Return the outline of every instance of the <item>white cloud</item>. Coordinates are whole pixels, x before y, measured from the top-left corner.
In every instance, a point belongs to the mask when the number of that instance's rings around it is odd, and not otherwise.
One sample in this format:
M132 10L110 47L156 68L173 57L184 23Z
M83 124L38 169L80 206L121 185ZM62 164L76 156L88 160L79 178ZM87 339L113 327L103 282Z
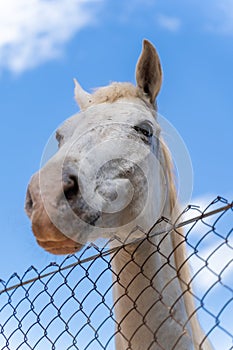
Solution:
M192 199L189 204L191 205L191 206L190 210L185 211L182 215L180 221L184 222L197 217L201 215L203 212L207 213L219 208L223 207L227 204L224 199L220 200L216 200L218 196L217 194L212 194L208 193L210 194L206 194L196 197L192 198ZM192 230L192 237L197 236L203 235L203 223L204 221L206 225L211 225L220 213L216 213L218 214L207 216L203 221L199 220L198 221L195 225L195 226ZM226 200L230 201L233 195L229 194L225 196ZM190 224L191 226L194 222Z
M215 9L213 15L213 20L209 27L212 31L216 31L221 33L224 34L233 34L233 4L232 0L223 0L216 2L215 7Z
M233 0L208 0L204 1L200 0L191 0L187 6L187 1L182 0L178 0L176 4L177 9L172 16L168 16L163 14L158 15L156 19L158 23L162 28L175 32L180 29L182 24L194 28L202 29L206 31L210 31L213 33L217 33L223 35L233 35ZM162 0L157 3L162 2Z
M196 0L192 2L192 7L193 16L198 17L199 20L192 23L195 27L195 23L201 24L199 23L200 18L203 21L202 26L203 29L215 33L226 35L233 35L233 0L208 0L204 1ZM181 3L185 1L181 0Z
M228 284L233 272L233 263L232 259L233 255L233 237L228 237L228 242L224 239L232 226L232 212L229 211L229 216L224 215L220 221L215 222L220 215L220 213L200 220L192 228L192 223L185 228L186 234L188 229L192 229L188 233L188 242L192 247L188 246L189 257L189 262L191 267L192 275L195 275L194 280L194 287L199 291L205 292L218 281L219 275L224 282ZM182 222L199 216L216 197L215 195L206 194L202 196L194 198L192 202L194 205L199 207L200 213L198 210L192 209L186 212L182 218ZM216 203L211 205L207 211L208 212L227 205L218 200ZM219 236L213 231L213 226L217 232L224 237ZM218 282L215 287L222 285ZM193 254L195 246L197 251Z
M85 26L93 22L94 18L93 14L96 7L97 1L85 0L29 0L8 0L0 2L0 68L6 68L15 72L19 72L34 67L43 62L57 57L61 55L64 44L79 30Z
M205 249L199 249L198 253L191 255L189 260L193 282L194 291L199 297L212 288L212 293L217 293L219 288L223 288L224 291L224 285L230 287L232 284L233 262L232 258L233 244L233 238L228 239L228 244L225 242L217 240L217 242L210 245Z
M186 221L195 217L198 217L210 204L217 196L218 195L210 194L204 194L204 195L192 198L189 204L189 205L193 206L193 210L192 208L184 213L182 216L182 221ZM213 206L212 208L210 207L209 211L213 209ZM197 229L195 226L195 231L197 231Z
M179 18L165 15L161 14L157 16L157 20L159 25L163 28L170 31L175 32L179 30L181 26L181 22Z

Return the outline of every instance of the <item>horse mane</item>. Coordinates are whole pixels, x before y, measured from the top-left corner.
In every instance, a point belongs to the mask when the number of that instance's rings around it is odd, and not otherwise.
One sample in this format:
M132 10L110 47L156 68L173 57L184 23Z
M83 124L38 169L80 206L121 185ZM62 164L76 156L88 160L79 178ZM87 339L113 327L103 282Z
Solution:
M175 177L173 168L173 164L170 152L162 138L160 141L161 146L161 150L164 163L164 168L166 172L167 178L168 191L169 199L168 197L170 210L169 217L166 219L170 220L172 225L175 225L179 215L179 207L177 201L177 193L175 185ZM187 289L187 284L189 280L190 282L190 277L188 265L186 262L186 255L185 238L182 229L175 229L171 231L172 237L173 251L175 262L176 268L178 272L179 279L181 278L181 284L186 283L186 291ZM180 269L182 269L182 278L179 275ZM167 213L164 214L167 215Z
M191 327L193 332L199 333L200 340L205 338L205 337L203 332L198 321L196 314L196 310L194 300L192 294L192 289L190 284L191 280L190 270L187 258L186 243L186 239L182 228L175 229L167 233L172 235L172 242L175 265L175 267L180 284L184 300L188 318L190 321ZM161 141L161 146L164 162L164 166L167 173L168 187L170 210L170 218L172 225L176 224L179 214L179 207L177 204L177 193L175 185L175 177L173 169L173 164L170 152L163 140L159 140ZM208 345L210 350L212 348Z

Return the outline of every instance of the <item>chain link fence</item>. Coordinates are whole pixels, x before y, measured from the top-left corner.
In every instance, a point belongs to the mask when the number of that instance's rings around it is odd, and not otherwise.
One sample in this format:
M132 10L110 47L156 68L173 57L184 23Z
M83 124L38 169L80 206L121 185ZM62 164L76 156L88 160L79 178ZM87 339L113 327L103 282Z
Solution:
M112 267L112 260L122 249L127 251L127 247L110 248L107 244L101 249L92 244L86 247L79 254L66 256L61 264L53 263L47 266L41 272L32 266L21 277L14 273L7 282L0 280L1 289L0 294L0 349L18 350L26 350L30 349L39 350L94 350L105 349L112 350L116 348L115 341L116 334L120 331L121 325L117 319L112 291L118 277ZM179 222L175 228L183 227L188 253L187 257L191 270L191 279L196 310L202 327L213 345L214 349L228 350L233 349L233 257L232 212L233 204L218 196L204 211L196 206L191 205L180 215ZM154 349L152 344L145 344L145 349ZM142 241L150 240L149 232ZM179 350L179 344L172 349ZM152 330L156 335L157 329ZM131 349L129 340L129 344L127 349ZM157 222L151 232L156 228Z

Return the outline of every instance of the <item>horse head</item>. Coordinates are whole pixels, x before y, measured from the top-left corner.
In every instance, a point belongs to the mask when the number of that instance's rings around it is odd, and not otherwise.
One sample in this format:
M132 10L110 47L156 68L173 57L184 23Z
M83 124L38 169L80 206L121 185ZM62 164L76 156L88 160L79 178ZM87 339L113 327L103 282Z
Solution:
M140 236L140 232L146 232L150 227L160 216L167 201L167 186L166 161L158 123L156 116L156 98L160 90L162 79L161 65L157 52L151 43L145 40L136 68L136 86L129 83L114 83L106 87L100 88L92 94L86 93L75 79L75 97L80 107L81 111L64 122L56 131L56 136L58 143L58 151L32 178L28 186L26 202L26 211L32 223L32 229L39 245L53 254L63 254L76 252L88 241L94 241L101 237L109 239L117 237L120 242L129 242Z

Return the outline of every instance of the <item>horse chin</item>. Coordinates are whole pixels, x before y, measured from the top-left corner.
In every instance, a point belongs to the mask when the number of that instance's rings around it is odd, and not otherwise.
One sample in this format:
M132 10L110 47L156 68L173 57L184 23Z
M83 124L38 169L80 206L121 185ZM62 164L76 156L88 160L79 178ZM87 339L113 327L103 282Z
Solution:
M72 240L68 238L66 239L63 240L65 241L41 241L37 239L37 241L38 245L44 249L46 251L54 255L62 255L73 254L77 252L82 249L83 246Z
M41 208L32 214L32 230L39 246L48 252L52 254L59 255L72 254L82 249L83 245L79 243L67 236L62 233L52 222L49 218L44 208Z

